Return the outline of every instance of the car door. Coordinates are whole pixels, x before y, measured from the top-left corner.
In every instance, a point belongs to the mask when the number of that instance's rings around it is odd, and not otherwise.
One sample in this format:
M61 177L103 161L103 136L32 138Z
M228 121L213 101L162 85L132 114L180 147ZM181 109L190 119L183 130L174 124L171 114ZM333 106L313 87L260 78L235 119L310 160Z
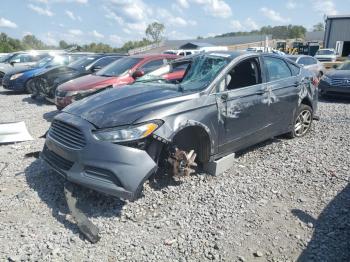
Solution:
M218 118L219 152L224 154L231 151L236 151L264 140L270 136L268 130L270 124L266 115L268 114L268 106L264 101L265 85L262 79L260 60L258 56L251 58L247 58L237 63L225 76L217 85L216 89L216 98L218 110Z
M296 109L299 96L298 93L298 87L301 81L298 74L300 72L291 68L292 65L297 68L301 69L290 62L287 62L285 59L274 56L263 55L263 59L265 72L267 79L265 98L265 102L269 105L269 115L268 113L269 120L272 124L271 128L274 135L280 134L288 130L288 127L291 123L291 118L292 120ZM291 66L287 65L291 63Z

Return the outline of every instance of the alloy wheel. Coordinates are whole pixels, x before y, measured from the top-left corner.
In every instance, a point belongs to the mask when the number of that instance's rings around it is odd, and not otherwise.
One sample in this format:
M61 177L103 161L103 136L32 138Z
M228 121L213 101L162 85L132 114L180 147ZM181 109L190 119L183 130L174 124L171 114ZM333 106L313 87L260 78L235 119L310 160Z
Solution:
M306 134L310 128L311 127L312 117L312 113L308 110L304 110L302 111L301 111L296 120L295 125L295 135L298 137L300 137Z

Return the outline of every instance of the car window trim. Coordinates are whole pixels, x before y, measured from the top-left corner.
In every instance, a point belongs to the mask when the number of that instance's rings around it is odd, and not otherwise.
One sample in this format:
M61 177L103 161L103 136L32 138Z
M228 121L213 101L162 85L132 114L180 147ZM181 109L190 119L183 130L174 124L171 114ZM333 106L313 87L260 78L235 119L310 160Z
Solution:
M221 94L224 92L232 91L237 90L241 90L244 88L254 87L252 86L249 86L235 89L231 90L226 90L222 92L215 92L215 86L221 82L226 76L229 71L235 66L244 60L254 58L258 58L260 64L260 68L262 76L262 83L253 86L262 85L265 84L262 67L261 62L261 55L259 54L246 54L246 55L235 57L226 67L226 68L221 71L218 75L209 85L206 89L201 92L208 92L209 95L214 95Z

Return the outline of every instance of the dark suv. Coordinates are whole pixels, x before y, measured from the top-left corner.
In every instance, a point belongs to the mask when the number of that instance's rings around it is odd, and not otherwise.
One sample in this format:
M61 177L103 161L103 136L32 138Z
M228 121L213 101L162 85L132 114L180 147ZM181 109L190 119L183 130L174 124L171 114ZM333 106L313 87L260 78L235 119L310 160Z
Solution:
M316 80L311 73L289 60L282 57L270 54L229 52L213 52L194 55L187 67L181 83L170 83L159 78L153 78L119 89L110 89L77 102L67 107L63 112L56 116L48 132L45 145L41 156L54 169L68 180L105 193L128 199L135 199L142 190L143 183L160 167L167 167L175 175L190 174L195 166L203 167L227 155L278 135L287 134L292 137L301 137L309 131L317 105L317 93Z

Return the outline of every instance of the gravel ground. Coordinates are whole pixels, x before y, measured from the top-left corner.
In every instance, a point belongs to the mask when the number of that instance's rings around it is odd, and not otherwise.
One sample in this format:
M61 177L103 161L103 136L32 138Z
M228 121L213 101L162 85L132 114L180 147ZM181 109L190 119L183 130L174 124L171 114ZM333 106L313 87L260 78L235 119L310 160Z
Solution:
M50 170L43 161L33 158L25 158L24 154L42 149L45 139L39 138L47 129L53 116L57 113L53 104L36 104L26 95L9 93L0 88L0 122L24 120L35 141L0 146L0 260L81 261L201 261L212 260L235 261L334 261L350 261L350 188L349 183L350 165L350 101L332 100L319 102L320 122L315 122L312 131L304 138L292 140L277 138L238 154L233 168L217 177L199 173L177 181L170 178L153 179L146 185L143 197L134 202L125 202L84 189L79 190L80 207L101 230L101 241L94 245L83 239L68 212L63 193L63 179Z

